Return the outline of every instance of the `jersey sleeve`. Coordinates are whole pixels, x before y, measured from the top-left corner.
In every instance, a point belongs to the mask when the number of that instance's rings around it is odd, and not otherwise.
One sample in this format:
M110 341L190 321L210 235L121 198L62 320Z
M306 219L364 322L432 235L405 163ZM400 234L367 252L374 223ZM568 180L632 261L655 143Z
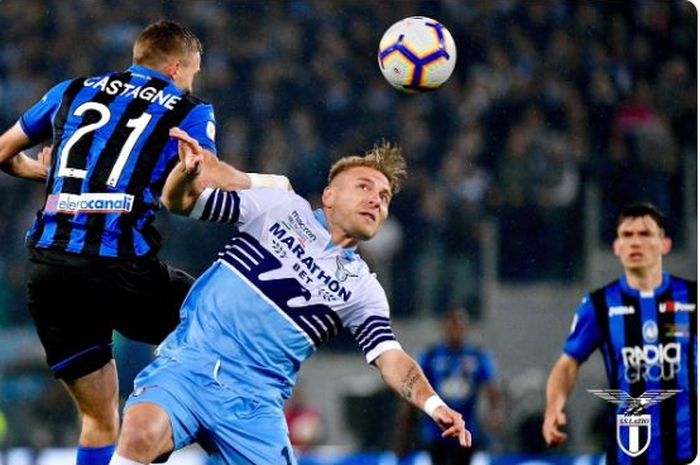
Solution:
M214 110L212 106L208 104L201 103L196 106L180 124L180 128L185 131L201 145L202 147L216 155L217 153L215 141L216 129L216 122L214 114Z
M41 99L30 108L20 117L19 122L21 128L30 140L33 145L51 138L52 134L52 120L53 116L59 107L62 99L63 94L71 81L64 81L51 88Z
M374 276L370 276L368 283L363 289L358 289L362 298L348 314L343 324L348 327L356 342L365 355L366 360L369 365L385 351L392 349L402 349L394 334L391 325L388 301L383 289Z
M565 343L563 352L576 360L580 363L584 362L602 343L603 338L597 323L594 307L591 302L590 296L586 296L575 313L571 328L571 331Z
M256 189L237 191L226 191L219 189L206 188L199 196L191 213L190 217L204 221L235 224L244 224L254 218L268 211L297 194L279 189Z
M480 358L479 381L486 383L491 383L495 378L496 368L494 360L490 353L486 352L482 352Z

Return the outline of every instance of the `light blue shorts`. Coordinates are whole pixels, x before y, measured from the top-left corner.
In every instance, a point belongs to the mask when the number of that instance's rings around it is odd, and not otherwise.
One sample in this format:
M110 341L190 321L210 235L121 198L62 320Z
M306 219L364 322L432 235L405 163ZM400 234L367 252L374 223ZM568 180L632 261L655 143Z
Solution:
M176 451L196 441L210 454L219 458L227 465L276 465L296 465L283 412L280 406L269 400L255 397L250 390L237 389L233 386L222 386L210 377L188 371L185 365L172 360L158 358L145 368L134 381L135 388L126 403L124 411L139 403L153 403L163 409L169 416Z

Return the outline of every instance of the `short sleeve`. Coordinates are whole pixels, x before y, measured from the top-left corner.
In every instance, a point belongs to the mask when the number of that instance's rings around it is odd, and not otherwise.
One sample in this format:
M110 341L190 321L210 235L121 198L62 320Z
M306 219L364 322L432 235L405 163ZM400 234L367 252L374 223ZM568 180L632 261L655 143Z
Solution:
M358 345L365 355L367 363L371 363L384 352L391 349L402 349L395 336L391 325L388 301L381 286L372 274L363 289L358 289L362 299L356 303L354 307L345 317L344 324L350 331Z
M53 116L59 107L64 93L71 81L65 81L50 89L45 95L22 115L19 120L20 127L31 141L34 144L50 139L52 136L52 122Z
M206 188L199 196L189 217L204 221L237 224L244 224L263 213L269 211L296 194L278 189L256 189L231 192L218 189Z
M596 319L595 311L591 301L590 296L586 296L583 300L576 312L573 320L570 333L564 345L564 353L572 357L580 363L584 362L602 343L602 335Z
M188 133L190 137L194 138L204 148L217 155L215 139L216 135L216 122L212 105L202 103L196 106L183 121L180 125L180 128Z
M487 383L494 381L496 370L495 362L493 358L490 353L486 352L482 352L480 356L480 360L479 381Z

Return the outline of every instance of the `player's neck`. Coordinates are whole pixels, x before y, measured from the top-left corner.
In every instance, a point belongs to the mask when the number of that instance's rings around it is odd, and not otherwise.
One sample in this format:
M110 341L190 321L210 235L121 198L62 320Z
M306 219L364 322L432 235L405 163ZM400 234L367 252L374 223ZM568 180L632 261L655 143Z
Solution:
M357 240L347 234L339 228L334 231L329 229L329 231L331 234L331 241L337 246L341 248L354 248L357 244Z
M357 246L358 240L350 235L339 225L331 220L331 216L325 208L323 211L327 224L325 225L331 237L331 242L341 248L352 248Z
M641 292L652 292L662 284L663 280L663 270L660 266L647 270L633 270L627 269L625 272L628 285L632 288Z

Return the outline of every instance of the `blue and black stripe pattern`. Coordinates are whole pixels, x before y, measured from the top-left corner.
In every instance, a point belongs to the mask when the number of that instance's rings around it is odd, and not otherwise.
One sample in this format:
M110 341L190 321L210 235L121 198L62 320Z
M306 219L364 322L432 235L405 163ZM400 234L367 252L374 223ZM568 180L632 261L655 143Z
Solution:
M20 123L33 140L53 134L52 164L47 181L47 201L45 209L39 212L32 228L27 235L27 246L70 252L89 257L128 257L141 256L156 251L160 245L160 237L152 225L159 203L161 191L168 174L178 161L176 150L165 148L169 142L168 128L206 120L203 109L212 107L192 96L185 94L172 83L155 75L146 76L137 66L129 70L92 78L78 78L51 90L45 98L22 116ZM70 196L77 199L84 195L121 198L120 194L133 197L133 204L123 211L96 212L91 210L70 211L55 207L55 201ZM173 97L172 104L164 105L155 99L128 97L126 92L111 92L107 89L126 89L128 85L132 89L147 88L154 93Z
M230 240L219 254L219 259L227 263L241 274L280 309L308 336L314 347L319 346L338 334L343 325L337 314L328 306L320 304L313 304L291 307L287 304L292 300L300 298L307 302L311 299L311 293L294 278L270 279L260 280L261 275L281 268L282 264L277 258L260 245L259 241L249 234L239 232Z
M354 333L355 339L365 355L377 347L380 343L388 341L397 341L391 327L389 317L371 316L358 326Z
M625 454L617 444L617 428L616 415L624 412L610 409L607 460L608 464L631 465L679 464L688 462L697 454L697 383L696 379L697 361L697 283L665 274L665 284L652 296L641 297L638 292L629 290L621 279L591 293L591 302L595 312L597 324L603 339L602 352L611 389L622 389L635 399L650 390L682 390L678 394L644 411L652 416L650 425L651 441L645 452L635 458ZM631 309L627 314L611 316L609 308L619 306Z
M214 189L208 196L200 218L200 220L223 223L233 223L237 222L240 214L240 196L235 192L231 192L223 191L219 189Z

